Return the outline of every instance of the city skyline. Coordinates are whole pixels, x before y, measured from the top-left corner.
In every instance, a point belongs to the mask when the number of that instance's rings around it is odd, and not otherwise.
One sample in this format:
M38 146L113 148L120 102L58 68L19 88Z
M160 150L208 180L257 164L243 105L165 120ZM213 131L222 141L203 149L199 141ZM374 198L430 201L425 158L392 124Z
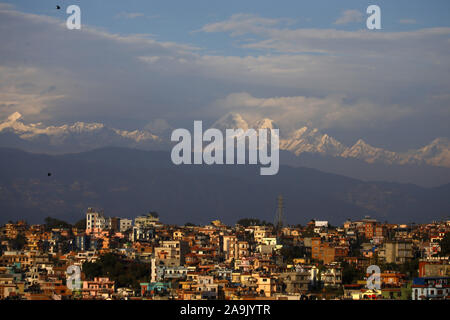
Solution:
M72 225L64 221L48 217L43 224L28 225L25 221L11 222L0 227L0 299L15 300L239 300L437 300L448 300L450 240L449 236L450 219L411 225L386 223L367 217L334 226L325 220L311 220L306 225L288 226L268 224L257 219L241 219L235 226L229 227L217 219L206 225L186 224L182 226L163 224L155 211L142 215L132 220L118 217L108 218L99 210L87 208L84 219ZM281 197L277 203L280 210L283 206ZM179 313L186 314L186 308L181 308Z

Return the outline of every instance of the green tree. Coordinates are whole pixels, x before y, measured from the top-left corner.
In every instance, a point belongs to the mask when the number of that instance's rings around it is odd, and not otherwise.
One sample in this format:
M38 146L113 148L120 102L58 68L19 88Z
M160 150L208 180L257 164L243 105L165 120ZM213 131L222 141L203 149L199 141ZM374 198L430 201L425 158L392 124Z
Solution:
M357 282L355 281L362 279L365 275L363 270L360 270L349 264L343 261L342 266L343 267L342 274L342 280L343 284L352 284Z
M238 219L237 224L238 224L244 227L254 226L259 225L261 225L261 223L259 219L253 218L244 218L239 220Z
M186 223L185 224L186 227L192 226L196 226L196 225L190 222L188 222Z
M149 215L155 218L158 218L159 216L159 214L157 212L153 211L152 211L148 213L150 214Z
M10 239L10 243L13 249L16 250L22 250L25 246L27 244L27 240L24 234L18 234L15 239L11 240Z
M111 253L103 254L96 262L88 262L84 263L82 269L87 279L91 280L95 277L108 277L116 282L116 287L131 287L138 290L140 286L140 282L147 282L150 276L150 269L149 265L135 260L124 260L121 256Z
M306 229L302 232L302 236L305 237L317 237L318 235L318 234L314 232L314 226L312 225L308 225Z
M68 223L62 220L56 219L51 217L47 217L44 221L45 221L45 226L46 230L50 230L54 228L62 228L69 229L72 227L71 224Z
M302 257L306 254L305 253L302 247L296 246L284 246L280 251L281 256L285 259L285 261L289 262L289 263L293 261L293 259Z
M86 226L86 218L83 219L78 221L74 224L74 227L80 230L85 230Z

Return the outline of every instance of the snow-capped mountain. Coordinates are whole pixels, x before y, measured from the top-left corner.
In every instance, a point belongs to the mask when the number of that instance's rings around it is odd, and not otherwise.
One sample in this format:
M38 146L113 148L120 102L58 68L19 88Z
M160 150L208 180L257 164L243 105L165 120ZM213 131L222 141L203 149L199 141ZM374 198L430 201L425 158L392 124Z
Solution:
M234 133L233 137L239 139L244 137L258 137L258 129L279 129L273 120L266 118L256 121L254 124L250 125L248 123L240 114L234 113L229 113L222 117L214 123L211 127L222 131L225 136L226 132L226 129L242 129L243 131ZM271 130L268 133L268 138L267 142L270 144L271 135L274 134ZM244 131L248 129L254 129L253 134ZM259 143L255 148L260 148Z
M224 131L227 129L240 129L247 130L249 127L248 123L243 118L240 114L234 113L229 113L219 119L215 122L213 124L210 128L215 128Z
M417 150L414 150L408 153L408 161L425 161L427 164L435 166L450 167L450 140L446 138L437 138L429 144Z
M402 153L387 150L371 146L360 138L353 146L347 146L325 133L320 132L317 128L311 128L304 126L291 132L284 132L272 119L264 118L249 124L239 113L229 113L217 120L211 127L222 130L229 129L280 129L280 149L289 151L298 156L305 154L314 154L338 158L363 160L368 163L379 163L391 165L420 164L450 168L450 140L446 138L437 138L427 145L421 148ZM100 123L93 123L77 122L70 125L66 124L59 126L45 126L40 123L23 123L21 113L15 112L4 121L0 123L0 147L17 147L32 151L61 153L82 151L107 146L134 147L144 149L167 149L171 146L169 133L163 137L155 134L147 129L130 131L112 128ZM169 126L165 122L163 128Z
M308 153L334 157L358 159L370 163L396 164L400 165L407 164L424 164L435 166L450 167L450 141L445 138L437 138L428 145L416 150L411 150L405 153L400 153L379 148L367 144L364 140L360 139L352 146L348 147L329 135L321 132L316 128L309 128L305 126L285 135L280 131L280 149L292 152L298 156L304 153ZM259 129L263 128L274 129L280 129L272 119L265 118L258 121L253 124L248 124L244 118L240 115L235 113L229 113L214 123L211 127L223 130L241 128L245 130L249 128Z
M407 162L407 156L403 154L398 154L398 153L374 147L368 144L363 140L359 139L353 146L344 150L340 155L341 157L348 158L354 158L366 161L366 162L371 163L380 162L388 164L403 164Z
M276 125L272 119L265 118L256 122L254 126L251 126L255 129L279 129L278 125Z
M297 156L305 152L312 153L318 153L333 156L338 156L347 149L345 146L335 139L325 134L320 133L318 129L311 129L307 127L303 127L297 130L296 130L286 138L280 140L280 149L290 151L297 155Z
M127 146L131 147L150 146L161 143L161 139L148 131L141 131L139 130L129 131L110 128L100 123L91 123L77 122L70 125L66 124L59 126L44 126L40 123L25 124L21 120L22 116L19 112L15 112L7 118L7 120L0 124L0 141L2 146L14 147L18 146L33 150L65 152L70 151L80 151L107 146Z

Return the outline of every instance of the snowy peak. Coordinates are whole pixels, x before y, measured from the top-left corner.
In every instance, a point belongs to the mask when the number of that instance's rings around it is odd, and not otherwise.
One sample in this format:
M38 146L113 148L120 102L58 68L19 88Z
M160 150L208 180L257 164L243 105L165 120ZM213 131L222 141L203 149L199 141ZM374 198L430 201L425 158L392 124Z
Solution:
M363 139L359 139L353 146L345 151L344 154L350 157L357 157L361 155L368 154L373 154L378 152L383 149L373 147L365 142Z
M357 140L353 146L348 147L329 135L321 133L317 128L309 128L305 126L292 132L287 138L280 141L280 149L291 151L298 156L304 153L310 153L336 157L358 159L370 163L399 164L397 165L412 164L426 164L436 166L450 167L450 141L446 138L438 138L434 140L429 144L419 149L410 151L405 153L399 153L375 147L367 143L362 139Z
M440 152L443 150L449 149L450 147L450 141L449 139L440 137L435 139L429 144L419 149L418 151L423 154L431 155L437 153L435 152Z
M211 127L211 128L215 128L220 130L233 129L241 129L246 130L249 128L248 124L243 118L240 114L234 113L229 113L224 116L215 122Z
M7 119L9 122L14 122L21 118L23 116L18 112L14 112L14 113L10 115Z
M345 158L354 158L364 160L370 163L380 162L392 164L402 162L402 156L390 151L385 150L381 148L377 148L367 144L364 140L360 139L350 148L348 148L340 155Z
M159 137L147 131L134 130L134 131L121 130L108 127L101 123L93 123L77 122L71 125L67 124L59 126L44 126L40 123L35 123L27 124L20 121L21 115L17 111L8 117L4 122L0 123L0 133L13 134L18 137L20 142L27 143L32 143L45 150L59 148L65 151L77 151L106 146L135 146L145 144L161 142Z
M67 125L60 127L66 129L71 132L79 133L89 131L101 130L101 129L105 128L104 124L98 123L91 123L77 122L70 126L67 126Z
M142 131L138 130L130 131L123 130L113 129L117 134L125 138L127 138L136 142L139 142L149 140L159 140L159 137L147 131Z
M45 126L40 123L24 123L22 115L18 112L14 112L2 122L0 120L0 134L3 147L20 147L42 152L75 152L87 150L94 148L109 146L134 147L146 149L163 149L171 146L169 139L171 127L164 119L155 119L143 130L128 131L109 127L101 123L76 122L72 124L65 124L58 126ZM317 129L303 126L280 138L280 149L289 151L299 156L304 153L309 153L342 158L358 159L370 163L395 164L399 165L408 164L422 164L434 166L450 167L450 140L446 138L437 138L423 147L405 152L395 152L372 146L361 139L351 146L346 146L331 136ZM238 113L228 113L211 126L220 130L231 129L284 129L278 127L272 119L264 118L255 122L250 126L244 118ZM162 138L161 134L156 135L150 128L158 128L168 138Z
M410 151L409 154L410 158L420 162L420 160L430 165L448 167L450 167L450 140L446 138L441 137L434 140L429 144L417 150Z
M292 132L287 139L280 140L280 148L286 150L287 150L299 155L305 152L310 153L319 153L324 155L337 156L347 148L334 138L320 132L317 128L311 129L306 126Z
M279 129L279 127L275 124L273 120L268 118L264 118L256 122L254 126L252 127L255 129Z
M291 136L292 139L299 139L308 131L308 127L305 126L301 128L294 131Z

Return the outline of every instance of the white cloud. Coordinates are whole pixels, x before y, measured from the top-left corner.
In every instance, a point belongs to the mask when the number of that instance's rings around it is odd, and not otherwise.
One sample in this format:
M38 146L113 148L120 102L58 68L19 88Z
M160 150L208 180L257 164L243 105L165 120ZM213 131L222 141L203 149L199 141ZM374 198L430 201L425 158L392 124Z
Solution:
M40 114L43 110L54 107L57 102L65 97L64 95L58 92L52 78L43 71L33 67L8 67L0 66L0 118L6 118L15 111L27 116ZM59 84L64 83L62 78Z
M449 72L450 28L437 28L398 32L345 31L330 29L292 29L288 27L289 21L241 14L225 21L207 25L201 29L206 32L227 32L238 37L259 39L243 41L243 47L263 50L256 55L230 56L205 54L193 45L159 41L140 35L124 35L114 34L87 26L76 32L69 32L62 21L47 17L11 11L0 10L0 68L0 117L19 110L27 121L56 120L109 122L118 128L128 122L134 129L139 122L142 127L156 119L163 119L177 127L192 124L193 119L214 120L234 108L247 113L249 117L268 116L291 127L308 122L319 128L356 128L364 132L364 126L375 128L381 126L393 134L398 131L398 121L404 121L403 130L407 132L414 131L414 123L434 123L430 128L448 128L450 99L450 76ZM357 136L365 136L358 131Z
M33 121L65 119L82 120L93 118L118 117L142 118L142 109L148 109L146 117L154 109L164 112L164 97L155 98L152 94L159 95L164 92L166 97L173 97L169 92L172 88L157 83L165 77L155 78L150 68L143 68L143 63L138 57L144 54L167 57L180 57L191 54L197 49L193 46L171 42L156 41L141 35L131 35L127 36L105 32L85 25L82 30L70 31L65 27L65 23L53 18L14 11L0 10L0 37L4 45L0 46L0 66L2 70L0 82L0 116L7 115L11 111L20 111L27 120ZM57 86L54 92L41 93L51 86ZM28 83L33 87L22 87Z
M240 14L234 14L227 20L219 22L207 24L197 31L209 32L207 33L216 32L230 32L230 36L235 36L242 35L248 33L258 33L264 30L269 27L273 27L278 25L289 24L293 23L293 19L279 18L277 19L261 17L257 15L251 14L238 13Z
M308 52L335 54L352 54L357 55L366 54L386 56L390 53L410 55L420 55L428 51L437 51L448 56L450 29L445 27L420 29L411 31L397 32L372 32L363 28L356 31L348 31L332 29L293 29L281 27L274 21L265 24L258 22L258 17L253 15L245 15L241 14L238 19L233 16L229 19L204 26L201 30L208 32L228 32L232 35L255 34L265 39L254 41L242 41L241 47L255 49L272 50L285 53Z
M363 21L363 14L358 10L346 10L342 12L340 17L333 23L337 25L342 25L351 23L355 22L359 22Z
M369 101L362 99L350 103L346 102L346 97L341 95L331 95L323 98L299 96L280 97L258 98L246 92L228 94L225 98L216 100L215 105L221 108L241 113L246 116L246 118L254 120L263 117L268 117L274 119L283 128L289 130L298 129L301 125L306 125L322 129L331 127L336 128L355 128L360 129L374 124L380 121L389 122L410 114L415 111L408 108L403 108L396 105L392 105L386 108L380 108Z

